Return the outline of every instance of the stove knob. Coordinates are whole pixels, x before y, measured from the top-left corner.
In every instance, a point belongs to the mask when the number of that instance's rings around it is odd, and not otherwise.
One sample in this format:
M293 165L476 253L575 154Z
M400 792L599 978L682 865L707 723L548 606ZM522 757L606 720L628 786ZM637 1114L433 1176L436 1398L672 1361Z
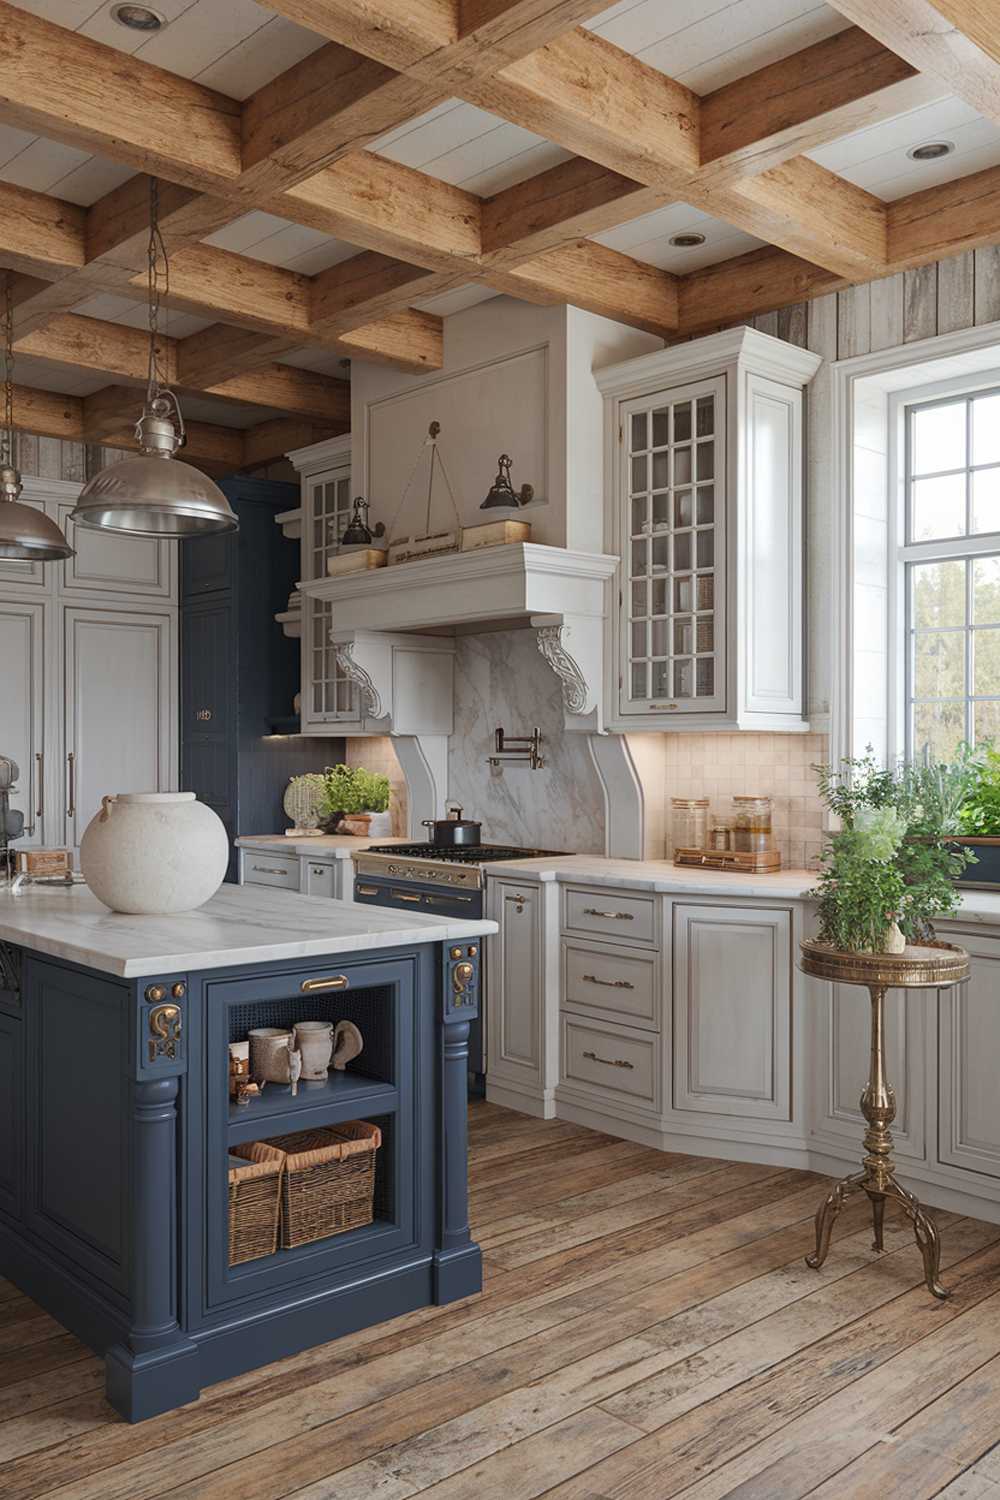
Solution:
M392 864L388 865L388 872L394 875L398 873L398 867Z

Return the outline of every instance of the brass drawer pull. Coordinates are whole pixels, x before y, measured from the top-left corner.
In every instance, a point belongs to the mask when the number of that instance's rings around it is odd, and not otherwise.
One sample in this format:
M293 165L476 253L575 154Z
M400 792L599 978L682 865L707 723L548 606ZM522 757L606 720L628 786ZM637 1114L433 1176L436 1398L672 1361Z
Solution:
M255 872L270 874L278 874L284 876L288 875L289 871L285 867L262 866L255 864L250 867Z
M468 904L473 902L473 897L456 893L450 893L446 895L440 895L428 894L425 898L428 904L459 902Z
M583 974L583 980L592 984L626 990L632 990L636 987L629 981L623 979L607 980L591 974Z
M419 904L423 902L424 898L421 894L401 891L402 890L393 890L391 893L393 897L405 902Z
M369 896L374 896L378 894L378 888L373 886L366 886L359 885L357 889L358 895Z
M349 978L343 974L319 979L310 979L302 982L300 987L302 992L308 992L328 990L344 989L349 986Z
M584 914L590 916L612 920L634 920L634 913L616 911L606 911L589 907L584 909Z
M602 1057L592 1051L584 1051L582 1055L584 1059L594 1061L609 1066L631 1070L634 1070L634 1064L626 1060L618 1059L610 1059Z

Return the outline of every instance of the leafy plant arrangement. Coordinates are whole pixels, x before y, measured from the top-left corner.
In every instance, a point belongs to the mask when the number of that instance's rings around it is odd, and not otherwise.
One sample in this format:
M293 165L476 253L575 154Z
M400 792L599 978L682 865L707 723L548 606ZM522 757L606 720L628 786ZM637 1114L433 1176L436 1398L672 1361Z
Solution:
M341 763L325 769L323 773L324 791L321 811L328 817L338 813L355 814L384 811L389 807L390 787L388 776L370 771L363 767L351 767Z
M843 826L829 838L819 889L820 937L845 951L885 951L894 923L910 943L925 942L933 938L932 919L955 913L960 900L953 883L973 858L970 851L953 842L961 828L961 809L968 794L974 758L971 752L949 766L902 766L886 769L877 764L870 746L864 757L842 761L839 769L829 766L816 767L820 795Z
M964 799L959 812L959 827L963 836L984 838L1000 836L1000 753L990 742L972 752L967 747L962 748L967 752L968 776Z

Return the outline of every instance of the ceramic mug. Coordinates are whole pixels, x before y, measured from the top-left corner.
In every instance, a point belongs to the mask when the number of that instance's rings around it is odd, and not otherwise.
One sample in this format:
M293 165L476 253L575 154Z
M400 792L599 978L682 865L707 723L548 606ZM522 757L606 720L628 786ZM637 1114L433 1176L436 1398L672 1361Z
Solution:
M302 1079L310 1081L326 1081L333 1050L333 1023L326 1021L304 1021L294 1024L294 1046L302 1053Z
M258 1081L274 1083L289 1083L289 1052L292 1047L292 1033L286 1029L273 1027L256 1028L249 1032L250 1052L250 1070L252 1078Z

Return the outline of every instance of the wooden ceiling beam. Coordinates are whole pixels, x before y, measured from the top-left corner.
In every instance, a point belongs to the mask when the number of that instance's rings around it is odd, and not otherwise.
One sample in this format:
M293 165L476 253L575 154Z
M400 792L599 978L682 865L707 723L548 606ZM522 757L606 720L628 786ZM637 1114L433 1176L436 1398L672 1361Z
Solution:
M915 107L944 92L923 78L914 66L885 47L859 27L853 26L701 97L700 161L702 169L713 166L713 175L741 176L760 172L883 119Z
M849 280L781 250L765 247L677 279L679 332L684 335L708 332L796 302L808 300L848 285Z
M1000 122L1000 9L996 0L835 0L835 9L922 72L937 77L955 94L996 125Z
M163 337L158 340L159 364L165 381L183 391L210 395L231 403L262 406L333 424L350 422L350 387L346 381L277 363L262 364L251 372L241 372L219 382L197 383L179 378L178 352L186 342ZM15 352L144 384L147 375L148 337L145 332L119 324L74 314L62 314L50 320L44 327L16 339Z
M990 168L913 194L889 204L889 262L893 270L929 262L948 255L996 243L1000 235L1000 166Z

